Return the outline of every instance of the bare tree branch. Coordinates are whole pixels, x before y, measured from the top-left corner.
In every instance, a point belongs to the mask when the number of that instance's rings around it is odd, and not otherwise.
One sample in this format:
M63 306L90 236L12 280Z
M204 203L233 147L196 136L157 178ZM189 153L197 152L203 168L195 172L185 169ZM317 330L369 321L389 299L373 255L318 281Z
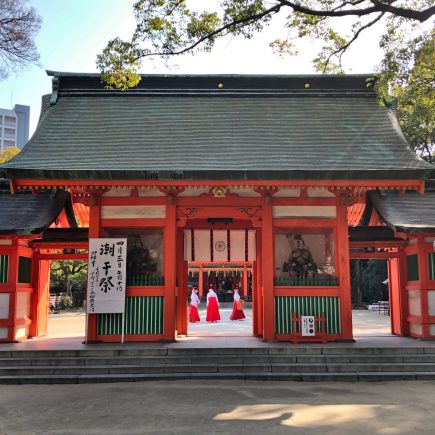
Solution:
M342 61L342 57L346 50L356 41L363 31L374 25L377 22L386 14L380 13L377 17L360 28L355 32L353 36L347 43L331 53L327 58L324 68L324 73L327 69L327 67L333 57L339 54L339 64L341 69Z
M28 64L36 64L39 58L34 41L34 38L39 30L41 23L41 19L32 7L25 6L26 0L0 0L0 77L6 78L10 71L16 71L21 69Z

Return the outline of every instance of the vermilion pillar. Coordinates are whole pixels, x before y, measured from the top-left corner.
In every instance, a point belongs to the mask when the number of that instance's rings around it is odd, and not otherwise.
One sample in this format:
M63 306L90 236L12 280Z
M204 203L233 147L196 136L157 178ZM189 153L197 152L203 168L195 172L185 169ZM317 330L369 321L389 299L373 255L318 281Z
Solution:
M246 263L244 264L243 275L243 289L242 293L244 297L248 297L249 283L248 271Z
M199 296L200 300L202 300L204 293L204 279L203 268L202 263L199 267L198 286Z
M347 205L337 205L337 234L338 246L335 248L339 251L337 256L339 272L340 297L341 317L341 321L342 339L353 339L352 326L352 310L351 295L350 272L349 245L348 234L347 211Z
M32 281L34 290L32 294L31 314L32 322L29 328L29 337L41 337L47 334L49 303L50 277L50 261L44 260L40 261L36 253L33 258L33 277Z
M177 290L178 288L177 297L177 334L187 334L187 308L188 300L187 277L188 272L187 263L184 259L184 235L183 230L178 230L177 237L177 262L176 266L177 270Z
M255 286L253 286L253 308L256 310L256 321L254 320L254 328L256 322L256 330L255 333L258 337L263 335L263 323L262 282L262 262L261 231L257 230L256 235L256 247ZM255 299L254 297L255 292Z
M408 335L408 325L407 321L408 305L408 300L406 290L406 258L402 249L401 249L399 258L393 258L388 260L388 272L389 292L390 310L391 330L393 334L404 336Z
M1 263L0 274L1 279L0 282L0 341L14 341L15 337L15 321L16 299L18 275L18 253L17 240L2 241L4 243L9 243L9 245L0 245L0 259Z
M263 340L273 340L275 336L274 305L274 251L273 228L273 220L271 200L271 195L267 193L263 196L262 213L262 235L261 239L262 253L262 277L263 299Z
M176 324L175 322L176 310L175 296L176 284L176 212L175 195L169 193L166 198L166 221L164 235L164 271L165 283L164 306L164 325L163 338L166 340L171 341L175 340L175 336Z
M431 288L429 284L428 257L428 253L426 248L426 244L423 238L419 237L417 242L418 248L418 267L419 271L420 293L421 312L422 330L422 337L427 338L432 335L430 330L431 328L431 324L435 323L433 319L430 314L429 303L429 291Z

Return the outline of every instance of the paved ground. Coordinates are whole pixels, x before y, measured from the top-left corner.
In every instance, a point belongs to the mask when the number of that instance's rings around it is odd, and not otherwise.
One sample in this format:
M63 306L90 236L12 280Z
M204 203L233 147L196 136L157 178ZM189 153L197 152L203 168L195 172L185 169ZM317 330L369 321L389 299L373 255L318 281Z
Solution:
M50 315L49 328L49 337L29 340L18 343L0 343L0 351L5 350L71 350L97 348L130 348L139 347L143 348L174 347L194 347L198 348L211 347L247 347L274 347L297 346L284 342L265 342L258 338L252 336L252 318L250 309L245 310L247 317L246 321L229 322L230 309L221 309L222 322L210 324L202 321L198 324L190 324L189 335L185 337L178 337L177 342L171 343L154 342L136 343L104 343L83 345L85 317L83 313L67 313ZM407 337L394 336L390 334L390 318L377 312L361 311L353 311L355 338L355 343L332 342L325 346L332 347L435 347L435 341L422 341ZM323 346L317 343L297 344L298 346ZM201 310L201 319L205 319L205 312Z
M422 435L435 433L435 383L428 381L415 382L411 381L374 383L310 383L223 381L218 382L196 381L159 382L81 385L46 385L0 386L0 435L39 434L129 434L262 434L377 435L396 435L407 434Z
M189 324L189 336L194 337L247 337L252 336L252 308L245 309L246 320L240 321L230 321L231 308L225 307L220 309L221 318L221 322L215 323L205 323L206 311L204 307L199 310L201 322L193 324ZM76 312L64 312L57 314L50 314L48 328L48 333L50 337L55 338L84 336L85 332L85 314L80 311ZM380 313L364 310L353 310L353 318L354 334L359 337L368 336L390 336L390 317Z

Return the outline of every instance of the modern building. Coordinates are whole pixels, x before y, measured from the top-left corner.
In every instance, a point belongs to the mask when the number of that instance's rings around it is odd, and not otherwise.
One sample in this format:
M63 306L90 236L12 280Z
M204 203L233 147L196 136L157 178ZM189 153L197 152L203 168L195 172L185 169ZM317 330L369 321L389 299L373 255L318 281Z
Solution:
M16 104L12 110L4 109L0 109L0 152L2 152L9 147L17 147L22 149L27 142L29 138L30 106Z
M0 342L44 335L47 322L49 260L87 258L88 243L97 238L127 238L126 316L104 312L87 315L88 340L121 341L121 330L126 341L176 340L177 334L188 334L187 311L189 273L198 273L198 285L205 286L209 271L237 269L241 290L252 293L253 335L264 340L309 340L317 337L301 337L301 316L313 316L317 333L326 341L353 339L350 270L350 258L388 258L393 334L435 339L435 280L432 245L435 237L433 192L425 193L426 181L434 176L434 167L413 154L401 133L393 110L378 105L374 91L366 87L366 76L144 75L138 87L124 92L106 90L97 74L54 73L52 95L44 96L39 124L25 151L0 167L0 177L8 178L9 193L0 196L0 308ZM87 228L76 228L73 209L81 222ZM403 216L404 207L412 208L412 215ZM110 289L96 288L107 293Z

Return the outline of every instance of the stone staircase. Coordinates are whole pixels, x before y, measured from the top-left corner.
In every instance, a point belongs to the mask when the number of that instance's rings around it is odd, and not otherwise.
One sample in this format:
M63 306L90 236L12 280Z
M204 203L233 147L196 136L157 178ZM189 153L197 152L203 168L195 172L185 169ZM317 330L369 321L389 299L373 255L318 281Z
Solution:
M204 379L306 381L376 381L399 380L435 380L435 347L366 348L348 347L335 347L327 345L323 347L297 347L231 348L127 348L45 351L0 351L0 384L31 384L121 382L160 380Z

